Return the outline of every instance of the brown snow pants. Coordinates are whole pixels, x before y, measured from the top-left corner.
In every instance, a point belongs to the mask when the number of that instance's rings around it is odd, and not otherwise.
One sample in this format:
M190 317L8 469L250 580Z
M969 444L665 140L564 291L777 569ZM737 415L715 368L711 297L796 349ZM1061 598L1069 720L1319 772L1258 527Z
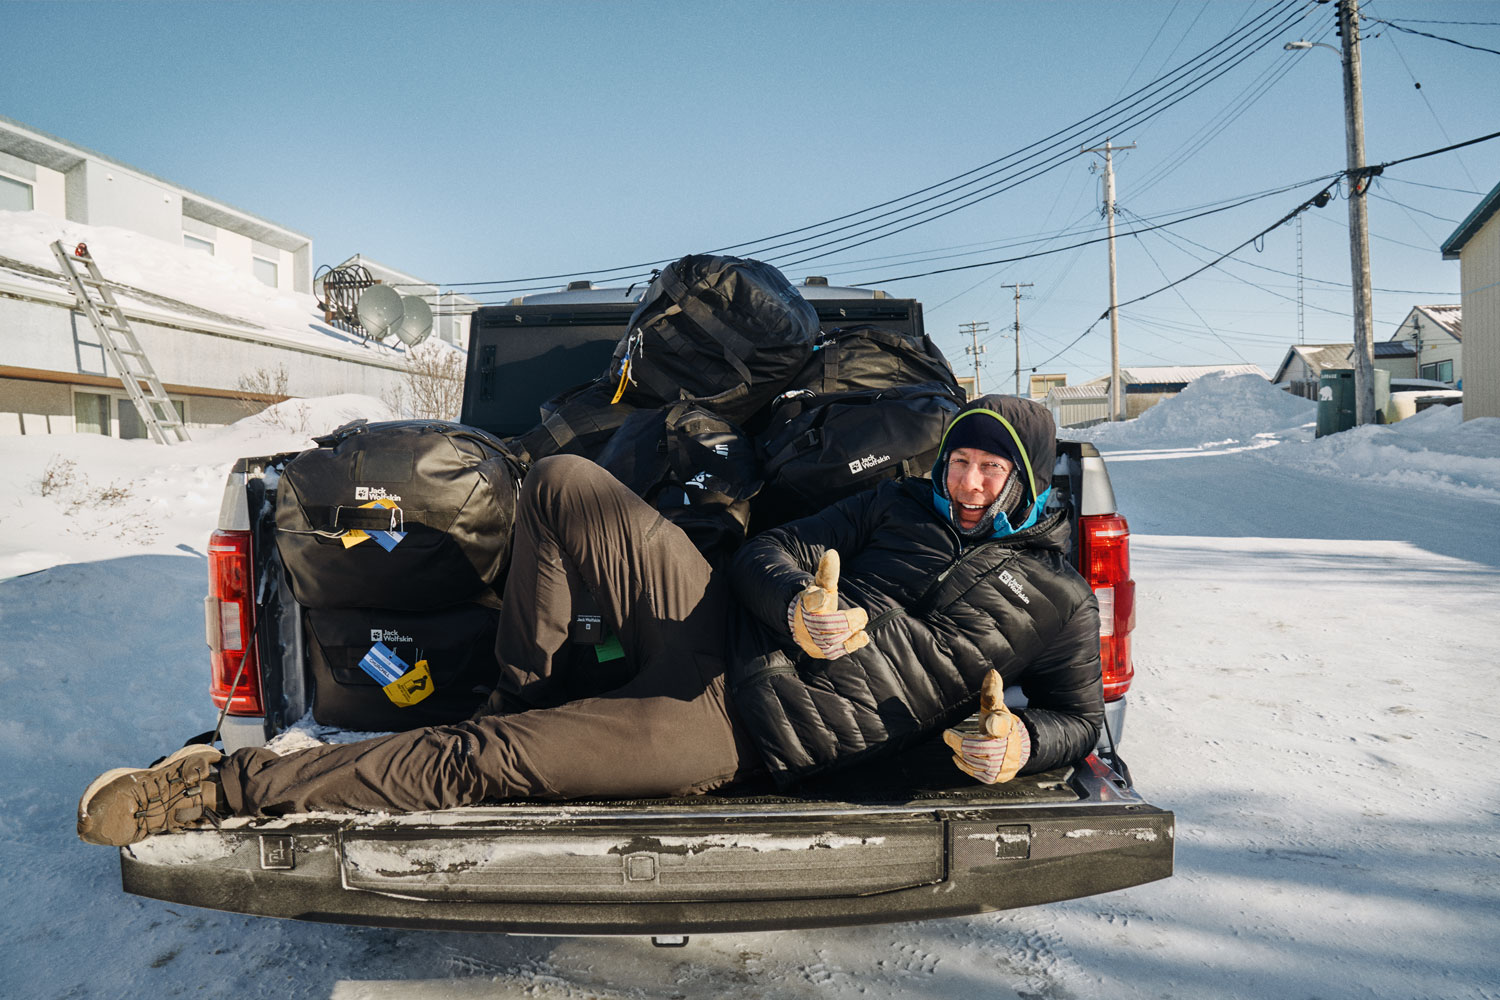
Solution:
M280 755L263 748L242 749L225 758L220 773L229 810L235 814L279 815L314 810L419 811L504 799L657 796L706 792L754 769L759 759L734 719L725 691L724 652L729 589L680 530L595 464L573 455L540 460L525 480L519 505L511 566L504 591L497 650L502 666L497 704L540 707L340 745L331 745ZM587 591L626 654L599 678L580 668L568 635L576 604ZM622 681L614 690L577 696Z

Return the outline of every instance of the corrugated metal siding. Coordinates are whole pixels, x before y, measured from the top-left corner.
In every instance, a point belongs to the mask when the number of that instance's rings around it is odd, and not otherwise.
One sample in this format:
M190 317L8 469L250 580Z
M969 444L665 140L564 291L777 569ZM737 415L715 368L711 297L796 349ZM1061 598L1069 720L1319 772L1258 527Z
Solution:
M1500 417L1500 216L1493 216L1463 248L1460 260L1465 334L1462 347L1464 380L1464 415L1466 419L1481 417Z

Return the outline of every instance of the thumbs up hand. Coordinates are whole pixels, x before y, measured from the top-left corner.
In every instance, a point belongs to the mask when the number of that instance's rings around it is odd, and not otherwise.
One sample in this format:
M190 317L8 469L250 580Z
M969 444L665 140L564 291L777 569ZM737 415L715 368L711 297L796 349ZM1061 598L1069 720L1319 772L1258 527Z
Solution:
M862 608L839 610L837 588L840 565L838 553L829 549L823 555L816 570L813 583L794 599L788 609L788 626L796 642L809 656L819 659L834 659L861 648L869 642L868 635L863 631L869 617Z
M1019 718L1010 712L1004 703L1002 682L999 673L991 669L982 681L978 732L967 726L945 730L944 741L955 753L952 761L963 771L982 783L992 784L1010 781L1029 758L1031 749L1029 733Z

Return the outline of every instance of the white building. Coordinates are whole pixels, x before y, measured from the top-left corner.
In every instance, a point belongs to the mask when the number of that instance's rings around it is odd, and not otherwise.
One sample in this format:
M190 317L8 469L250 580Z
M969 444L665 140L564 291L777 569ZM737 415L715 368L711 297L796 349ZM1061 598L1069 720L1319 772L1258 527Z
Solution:
M70 248L85 241L121 303L125 315L164 388L189 428L227 424L282 398L354 393L388 399L406 374L406 352L400 343L376 344L326 323L313 295L313 252L310 237L11 120L0 118L0 435L87 432L122 437L147 436L118 372L109 365L98 335L77 304L50 248L55 240ZM450 342L462 342L450 323Z
M214 256L271 287L310 294L313 265L311 239L302 234L9 119L0 116L0 210L38 211L55 217L94 226L110 226L137 232Z
M1464 418L1500 417L1500 185L1496 185L1440 248L1443 258L1460 260L1462 307L1468 322L1468 330L1462 346Z
M1462 350L1463 346L1462 307L1458 304L1414 306L1389 341L1405 345L1409 348L1403 354L1411 360L1404 365L1397 362L1392 349L1386 348L1387 363L1381 364L1381 345L1377 343L1377 366L1387 368L1395 378L1419 378L1456 385L1461 383L1463 376Z

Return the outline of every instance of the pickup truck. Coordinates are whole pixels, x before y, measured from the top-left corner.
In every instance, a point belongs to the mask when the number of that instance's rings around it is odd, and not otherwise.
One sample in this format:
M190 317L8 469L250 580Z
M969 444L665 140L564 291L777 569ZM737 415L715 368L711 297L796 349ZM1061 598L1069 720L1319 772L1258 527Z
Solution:
M311 814L269 819L231 818L220 828L150 838L120 852L124 889L157 899L250 914L378 926L539 934L632 934L672 943L691 933L820 927L947 917L1064 900L1163 879L1172 873L1174 816L1140 797L1119 754L1131 668L1134 589L1129 572L1129 529L1116 504L1103 461L1090 444L1060 442L1053 493L1074 520L1075 560L1100 600L1107 723L1096 752L1080 763L995 786L978 785L957 769L939 737L891 759L807 781L790 792L745 785L698 797L633 801L510 802L407 815ZM218 530L210 538L207 617L211 662L210 687L225 750L263 743L304 718L312 701L304 622L275 553L274 498L280 471L293 454L239 459L228 478ZM480 309L472 319L461 422L508 437L536 425L539 402L604 370L641 290L584 286ZM815 305L824 329L870 322L922 335L920 303L810 279L800 290Z

